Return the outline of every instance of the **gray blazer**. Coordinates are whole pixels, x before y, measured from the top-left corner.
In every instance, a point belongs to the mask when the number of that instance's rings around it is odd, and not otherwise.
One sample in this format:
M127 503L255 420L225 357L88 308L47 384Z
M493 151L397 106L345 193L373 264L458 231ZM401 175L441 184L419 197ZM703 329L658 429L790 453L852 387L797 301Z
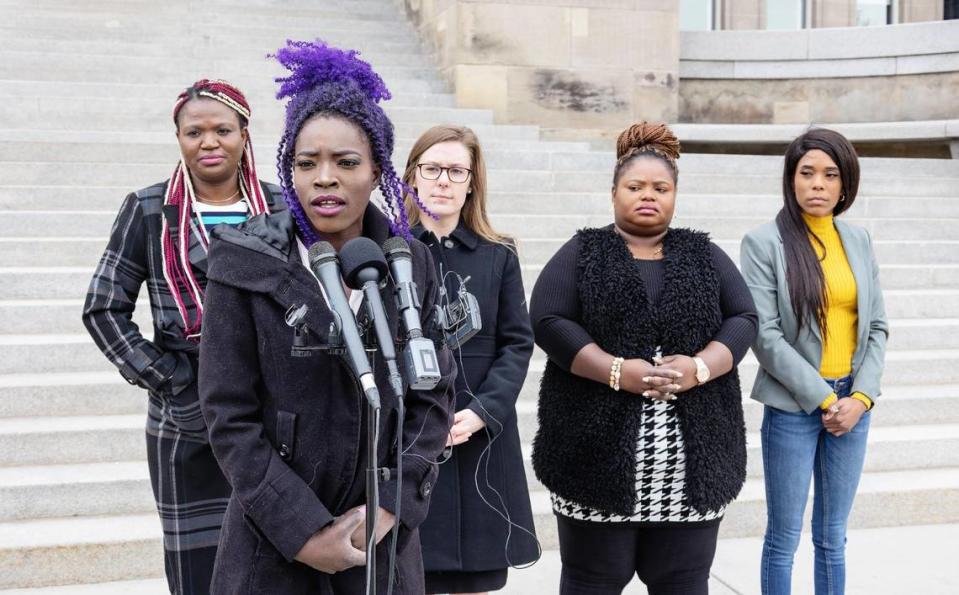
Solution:
M801 410L811 414L833 390L818 373L822 355L822 338L817 323L799 328L789 299L783 241L774 221L750 231L742 240L740 257L742 273L752 294L759 317L759 331L752 348L761 366L751 392L751 398L778 409L794 412ZM857 346L852 359L853 392L861 392L875 401L880 394L880 380L883 369L888 328L876 262L868 232L861 227L849 225L837 219L835 223L857 285L858 319Z

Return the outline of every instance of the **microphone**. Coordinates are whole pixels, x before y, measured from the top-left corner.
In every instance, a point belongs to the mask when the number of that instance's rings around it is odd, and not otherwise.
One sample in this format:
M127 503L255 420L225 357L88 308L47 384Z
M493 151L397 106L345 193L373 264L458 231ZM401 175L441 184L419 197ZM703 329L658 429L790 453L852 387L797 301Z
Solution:
M328 301L340 334L345 344L348 362L359 381L366 397L371 407L378 410L380 406L380 396L359 333L354 315L343 288L335 249L327 242L320 241L311 246L309 250L309 261L311 269L320 282Z
M340 250L340 261L347 286L364 292L368 312L373 324L381 353L387 365L390 382L397 398L402 400L404 393L402 381L396 362L396 351L387 316L379 291L379 283L388 275L388 266L383 254L378 245L372 240L361 236L348 241Z
M405 239L396 235L388 239L382 246L390 268L396 289L396 301L406 332L407 342L402 359L408 382L414 390L428 390L434 388L441 379L438 359L435 346L431 340L423 336L420 320L420 310L421 306L412 273L412 255L409 245Z

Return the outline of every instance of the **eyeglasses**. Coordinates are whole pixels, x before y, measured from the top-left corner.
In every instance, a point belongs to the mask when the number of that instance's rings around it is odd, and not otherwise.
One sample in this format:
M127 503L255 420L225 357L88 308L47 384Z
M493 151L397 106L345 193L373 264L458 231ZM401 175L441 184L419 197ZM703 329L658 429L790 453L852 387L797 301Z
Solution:
M463 183L468 180L472 172L470 169L456 166L452 167L444 167L433 164L426 163L417 165L417 169L422 177L427 180L437 180L445 170L450 182L455 183Z

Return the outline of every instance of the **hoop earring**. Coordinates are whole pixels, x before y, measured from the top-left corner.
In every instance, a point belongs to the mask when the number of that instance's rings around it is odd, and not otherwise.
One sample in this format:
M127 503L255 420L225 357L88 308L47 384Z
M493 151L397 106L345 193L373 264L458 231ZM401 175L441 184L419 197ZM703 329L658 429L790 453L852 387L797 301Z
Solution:
M840 204L841 203L845 202L846 198L844 194L842 194L839 200Z

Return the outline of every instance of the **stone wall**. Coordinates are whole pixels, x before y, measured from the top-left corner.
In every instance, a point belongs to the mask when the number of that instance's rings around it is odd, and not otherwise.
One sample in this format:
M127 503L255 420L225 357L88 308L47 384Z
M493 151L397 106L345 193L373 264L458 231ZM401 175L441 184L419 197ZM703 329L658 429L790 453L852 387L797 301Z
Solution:
M497 123L535 123L546 128L594 130L618 129L636 119L675 121L678 117L678 78L679 66L678 1L667 0L404 0L408 12L424 40L435 49L440 70L455 92L458 107L493 108Z
M948 119L959 118L959 110L955 98L959 96L959 21L940 21L877 27L814 29L798 31L722 31L681 33L679 120L683 122L720 123L781 123L893 121Z
M959 72L920 75L850 78L764 80L752 79L683 79L680 86L679 121L684 122L709 123L747 123L870 122L952 119L959 117L956 100L959 95Z

